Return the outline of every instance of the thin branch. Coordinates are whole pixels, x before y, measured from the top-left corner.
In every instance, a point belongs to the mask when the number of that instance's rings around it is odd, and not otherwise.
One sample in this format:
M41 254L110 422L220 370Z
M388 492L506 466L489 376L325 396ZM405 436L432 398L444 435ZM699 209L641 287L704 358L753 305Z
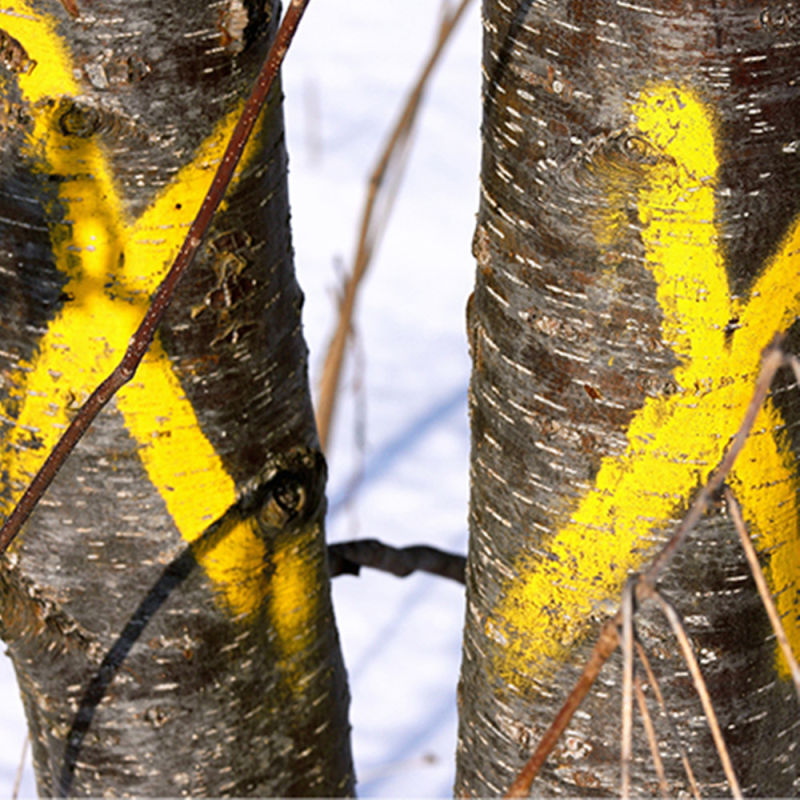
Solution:
M635 611L634 602L634 585L636 580L636 576L631 576L626 583L623 590L621 610L622 614L622 645L623 665L622 698L621 763L621 794L622 800L627 800L630 794L630 772L632 756L633 708L634 650L634 628L633 619Z
M667 783L666 776L658 745L658 741L652 719L649 711L640 676L636 673L634 681L634 687L638 706L646 733L651 754L659 782L659 788L663 797L667 800L669 797L669 787Z
M656 581L686 537L705 512L709 503L724 482L743 447L769 391L770 386L777 370L788 360L779 347L785 336L778 332L762 354L761 367L754 391L740 427L720 462L698 494L675 533L657 555L645 572L641 574L636 585L636 598L640 601L657 594L655 588ZM582 701L588 693L602 666L614 651L619 641L618 629L622 622L622 614L620 609L605 623L581 675L529 760L524 766L507 792L506 797L524 797L528 795L533 781Z
M736 528L752 574L765 609L782 652L788 664L799 700L800 698L800 669L795 658L759 563L758 557L746 529L739 504L730 487L725 486L724 492L727 507Z
M30 744L30 734L27 730L23 742L23 746L11 793L11 800L17 800L21 786L24 774L24 768Z
M657 679L645 650L641 643L637 641L636 645L637 653L645 669L648 683L653 689L658 704L662 715L667 723L678 750L691 791L695 800L700 800L701 796L689 759L688 754L676 729L673 720L668 711Z
M672 628L691 675L706 716L707 722L733 797L738 798L742 797L741 791L713 706L711 699L693 650L678 613L674 606L660 592L654 592L653 596L660 605Z
M461 555L446 552L433 547L421 545L398 548L392 547L374 539L362 539L328 545L329 570L332 577L342 574L358 575L362 566L369 567L388 572L398 577L404 577L416 571L423 571L465 584L465 572L466 558Z
M462 0L452 12L446 12L442 19L435 43L416 82L409 93L401 112L387 139L386 143L370 176L352 269L344 285L336 327L329 344L320 380L316 416L319 439L324 451L328 443L345 351L352 323L358 289L367 270L389 213L398 182L387 184L387 176L393 174L399 178L400 167L406 154L404 146L409 140L429 77L452 33L471 0ZM376 222L376 208L382 203L383 216Z
M286 53L309 0L291 0L279 29L232 134L207 194L170 269L156 291L146 314L130 341L125 354L116 368L93 392L74 418L37 473L0 530L0 554L5 551L37 504L70 453L98 414L121 387L132 379L171 301L178 283L191 264L222 200Z
M741 424L731 443L719 464L703 487L673 536L643 574L644 581L639 585L652 587L686 537L705 512L710 501L722 486L746 442L758 414L768 394L776 372L787 360L780 347L785 335L778 332L763 353L761 365L754 392Z
M548 729L542 737L535 751L518 775L504 797L509 798L523 798L529 796L532 783L544 763L583 700L590 690L602 667L619 644L619 638L616 620L610 619L604 625L581 675Z

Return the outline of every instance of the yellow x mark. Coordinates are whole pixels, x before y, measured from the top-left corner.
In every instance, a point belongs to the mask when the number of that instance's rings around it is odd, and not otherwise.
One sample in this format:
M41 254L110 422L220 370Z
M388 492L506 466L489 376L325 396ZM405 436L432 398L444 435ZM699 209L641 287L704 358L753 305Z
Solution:
M7 514L68 423L68 417L121 358L153 292L170 265L205 194L241 108L224 117L188 162L135 220L127 213L103 150L94 139L62 135L56 117L62 99L81 95L70 56L62 44L53 21L21 0L10 0L0 11L0 28L22 44L36 67L13 76L34 119L34 129L27 142L25 154L35 170L62 176L55 208L50 209L50 235L55 263L68 279L63 291L71 298L49 324L30 363L20 362L15 368L3 413L15 422L2 443L0 465L9 478L13 497L1 510ZM193 542L236 501L236 486L205 435L157 337L132 382L119 391L115 403L138 446L141 461L185 541ZM215 547L198 549L197 557L230 613L248 616L268 597L278 636L291 649L301 646L312 593L313 570L287 552L275 551L269 583L265 571L266 550L253 521L247 519L234 526ZM259 151L255 144L244 153L243 166Z
M514 566L521 578L509 582L495 612L487 621L487 632L501 644L500 668L511 681L559 665L571 645L585 633L593 611L605 602L616 602L626 577L645 563L653 548L651 531L663 530L690 495L705 480L740 425L757 375L761 352L776 331L789 327L800 315L800 221L795 221L775 254L762 269L745 300L731 294L715 221L718 164L714 116L691 89L668 84L647 87L632 108L636 138L649 162L636 199L647 266L657 283L656 297L663 315L661 338L680 360L673 374L679 390L670 396L648 397L629 423L625 453L603 459L594 485L561 528L538 546L552 557L548 559L524 554ZM747 520L768 560L768 577L794 651L800 654L798 577L800 573L796 468L782 433L782 419L769 401L761 413L730 478ZM619 221L612 210L618 205L613 184L608 187L609 212L597 236L601 244L612 240ZM781 674L787 670L783 658L778 654Z

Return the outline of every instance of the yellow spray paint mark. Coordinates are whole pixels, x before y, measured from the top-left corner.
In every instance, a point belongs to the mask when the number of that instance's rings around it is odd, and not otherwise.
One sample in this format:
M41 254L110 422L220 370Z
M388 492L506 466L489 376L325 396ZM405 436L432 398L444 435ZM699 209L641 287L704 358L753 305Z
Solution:
M0 12L0 26L24 45L37 67L16 77L23 97L30 105L36 123L26 153L42 172L63 176L54 206L50 233L55 262L69 280L63 290L72 298L49 324L30 363L20 363L4 413L17 421L2 443L2 468L10 478L13 499L2 510L7 514L68 423L68 417L120 360L153 292L169 267L205 194L241 108L224 117L190 160L135 221L126 212L103 149L94 140L62 136L55 118L61 98L80 94L70 59L49 19L21 0L10 0ZM235 485L206 436L157 338L132 381L119 392L116 402L131 435L138 442L141 461L185 541L193 542L236 501ZM266 549L256 529L245 520L210 548L198 547L197 558L232 613L248 615L261 606L268 588L264 575ZM243 163L253 156L256 146L247 147Z
M652 555L651 530L662 529L718 462L739 425L750 398L762 351L776 330L790 326L800 312L800 221L796 222L773 257L764 267L745 301L731 296L715 223L717 161L714 117L691 90L663 84L645 89L632 109L637 132L660 157L648 167L636 197L647 266L657 283L657 299L663 315L662 338L681 360L674 372L678 393L649 399L633 416L627 431L628 446L622 455L603 459L593 488L580 502L567 524L541 545L553 560L525 556L515 565L521 577L507 586L495 614L487 621L487 631L503 644L500 668L510 681L557 667L575 641L586 633L593 610L618 600L624 580ZM780 432L782 420L769 402L762 411L730 478L761 550L769 553L768 577L793 648L800 655L799 601L800 554L795 469ZM737 318L739 327L726 339L726 326ZM778 654L780 672L788 675L784 659Z
M292 657L299 653L307 652L312 646L316 632L315 624L316 612L308 594L319 584L320 577L318 568L312 560L303 556L302 550L307 544L305 537L310 534L300 534L278 542L272 558L274 572L271 577L271 591L269 597L269 614L279 640L282 644L283 666L297 680L303 679L302 665L293 661Z

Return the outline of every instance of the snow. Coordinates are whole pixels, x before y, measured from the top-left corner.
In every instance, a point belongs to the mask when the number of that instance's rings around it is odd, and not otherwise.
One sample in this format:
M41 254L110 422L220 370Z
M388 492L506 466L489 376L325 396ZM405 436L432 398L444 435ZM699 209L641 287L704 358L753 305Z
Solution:
M429 87L392 217L365 282L357 311L355 348L348 360L329 455L329 540L371 537L396 545L425 543L465 553L467 534L468 445L466 392L469 371L463 310L474 278L470 245L478 196L480 48L479 8L476 0L459 26ZM298 278L306 294L304 326L311 353L312 379L316 381L334 320L342 267L351 259L368 176L391 124L431 45L441 9L437 0L405 0L401 4L364 0L329 0L310 4L283 71L290 167L290 192ZM463 587L444 579L415 574L403 580L365 569L359 577L341 576L334 581L334 601L352 693L351 719L360 797L444 797L452 794L456 732L455 690L458 676L463 605ZM0 658L0 691L5 699L0 717L0 795L9 795L23 746L24 720L9 661ZM20 797L36 793L28 761Z

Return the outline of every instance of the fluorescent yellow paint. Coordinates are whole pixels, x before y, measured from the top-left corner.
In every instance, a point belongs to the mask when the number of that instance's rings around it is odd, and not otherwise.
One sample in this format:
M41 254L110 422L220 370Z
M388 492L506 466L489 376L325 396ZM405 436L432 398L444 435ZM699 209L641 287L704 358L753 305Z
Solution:
M53 204L50 234L56 265L69 278L64 290L74 298L50 323L31 363L20 363L4 413L17 423L1 446L0 459L12 485L12 502L1 510L8 513L63 431L72 413L120 360L155 288L166 273L204 196L241 108L227 115L165 189L161 190L137 220L131 218L115 185L108 160L97 141L60 135L54 116L60 98L81 94L69 57L49 19L21 0L7 0L0 12L0 27L19 40L38 65L29 73L15 76L22 94L34 113L35 125L26 153L43 172L68 176L59 184L57 200ZM142 463L184 539L192 543L236 501L235 485L204 433L157 338L133 379L117 396L116 404L139 447ZM248 615L261 606L268 588L264 578L266 547L251 523L244 521L210 547L198 546L197 557L231 613ZM256 150L250 146L243 157L245 164ZM314 597L307 585L301 596Z
M298 654L308 652L316 635L315 621L316 615L316 604L311 601L310 592L314 592L320 580L319 572L314 562L303 555L302 550L308 547L303 534L278 541L272 557L274 572L271 577L271 591L268 599L270 616L279 642L279 649L282 654L282 667L299 680L302 675L301 664L293 660Z
M273 590L262 547L253 547L253 539L261 541L257 521L252 517L243 518L235 512L222 520L221 527L212 531L211 535L196 541L194 552L196 558L209 576L218 581L224 588L224 595L228 608L247 617L255 611L254 600L262 601Z
M566 525L538 546L556 558L552 561L526 555L515 566L522 578L508 584L496 610L487 623L487 631L503 644L498 667L510 682L524 681L526 674L552 670L562 662L570 646L586 633L593 614L616 605L626 577L647 562L654 551L650 531L663 529L719 461L740 423L752 393L761 353L775 331L790 326L800 312L800 222L796 223L754 284L747 299L732 298L715 223L717 158L713 114L691 90L671 85L647 87L632 108L635 131L659 157L645 167L636 197L647 266L657 283L656 296L663 314L662 338L681 360L673 374L679 389L674 395L647 399L628 424L628 446L622 455L603 459L593 488L579 503ZM761 551L769 553L768 576L794 652L800 655L798 580L800 573L795 467L780 430L782 421L771 403L766 404L730 478ZM611 242L618 217L613 196L606 229L597 238ZM741 327L726 342L725 326L737 316ZM781 673L788 674L782 656L776 651Z

